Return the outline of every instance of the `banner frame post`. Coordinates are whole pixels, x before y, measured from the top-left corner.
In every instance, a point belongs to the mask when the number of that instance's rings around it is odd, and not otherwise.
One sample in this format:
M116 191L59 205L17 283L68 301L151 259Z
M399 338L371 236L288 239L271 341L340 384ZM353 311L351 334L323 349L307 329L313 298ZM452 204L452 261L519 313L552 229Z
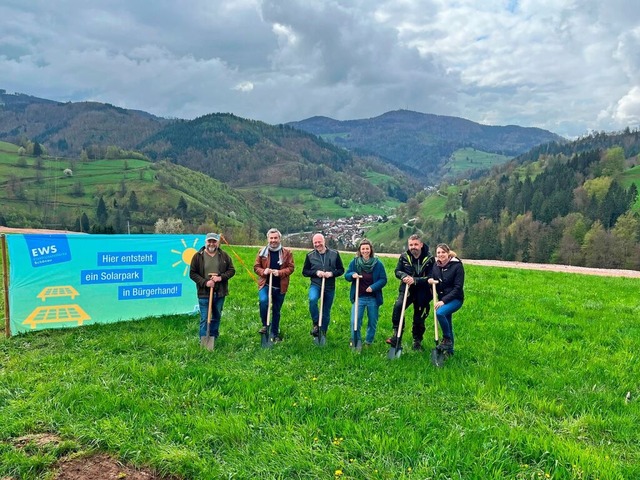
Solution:
M0 240L2 251L2 261L3 283L4 308L5 316L5 335L7 338L11 337L10 324L9 292L8 271L8 261L6 243L6 234L0 234Z

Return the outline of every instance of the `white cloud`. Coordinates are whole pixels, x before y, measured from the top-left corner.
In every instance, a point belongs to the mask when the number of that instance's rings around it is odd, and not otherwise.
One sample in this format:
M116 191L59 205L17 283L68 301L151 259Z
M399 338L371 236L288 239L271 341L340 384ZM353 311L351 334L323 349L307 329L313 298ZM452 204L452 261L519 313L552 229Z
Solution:
M89 3L78 0L61 0L56 2L5 0L0 7L0 88L58 100L97 100L165 116L191 118L218 110L275 124L321 114L341 119L372 117L399 108L461 117L492 124L515 124L541 127L572 137L593 130L618 130L639 125L638 94L640 71L640 10L629 0L582 0L483 0L354 0L350 2L291 0L196 0L188 5L172 0L149 3L142 0L99 0Z
M241 82L233 87L233 90L237 90L243 92L249 92L253 90L254 86L252 82L244 81L246 82Z

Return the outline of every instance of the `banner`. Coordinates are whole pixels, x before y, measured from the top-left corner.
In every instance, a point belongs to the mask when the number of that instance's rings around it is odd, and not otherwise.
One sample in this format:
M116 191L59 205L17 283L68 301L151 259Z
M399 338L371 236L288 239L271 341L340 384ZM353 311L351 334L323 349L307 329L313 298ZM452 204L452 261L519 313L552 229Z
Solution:
M204 236L186 235L159 235L12 234L7 236L8 254L10 267L9 282L10 334L53 328L71 327L97 323L109 323L163 315L193 313L198 311L195 283L188 277L191 258L204 243Z

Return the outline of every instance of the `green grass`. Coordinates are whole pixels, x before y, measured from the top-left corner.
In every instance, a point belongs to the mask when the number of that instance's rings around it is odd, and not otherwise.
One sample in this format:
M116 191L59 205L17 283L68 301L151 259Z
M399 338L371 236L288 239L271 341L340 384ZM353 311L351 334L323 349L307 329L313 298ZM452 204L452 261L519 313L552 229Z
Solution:
M361 215L389 213L401 204L401 202L390 199L373 204L359 204L352 201L347 201L344 207L336 203L335 198L320 198L310 193L310 190L272 186L258 187L260 188L242 189L239 190L256 190L265 195L282 202L289 206L301 212L305 211L310 218L331 218L336 219L356 215Z
M300 273L305 252L295 251L296 267L281 319L285 342L268 351L259 348L257 290L240 262L225 306L219 342L213 353L199 349L195 316L174 316L115 324L35 333L0 340L0 478L40 479L64 453L96 450L107 452L123 461L191 479L330 478L372 479L597 479L640 479L640 362L640 308L637 302L640 280L467 266L466 304L454 317L457 354L440 370L430 365L429 354L406 350L400 359L389 362L384 337L389 333L391 310L399 285L392 272L397 258L384 258L389 279L375 344L358 356L349 350L349 308L347 283L340 278L326 348L320 349L311 342L306 296L308 281ZM58 450L17 450L11 439L36 432L54 432L66 441ZM234 248L246 264L252 264L256 248ZM427 320L426 347L432 346L432 316ZM624 402L629 390L633 399Z
M640 192L640 165L636 165L622 173L621 178L621 183L624 188L628 189L634 182ZM640 212L640 196L639 194L633 207L633 211Z
M511 157L498 154L485 152L471 148L465 148L454 151L446 165L447 173L457 175L472 170L487 170L495 165L499 165L508 161Z

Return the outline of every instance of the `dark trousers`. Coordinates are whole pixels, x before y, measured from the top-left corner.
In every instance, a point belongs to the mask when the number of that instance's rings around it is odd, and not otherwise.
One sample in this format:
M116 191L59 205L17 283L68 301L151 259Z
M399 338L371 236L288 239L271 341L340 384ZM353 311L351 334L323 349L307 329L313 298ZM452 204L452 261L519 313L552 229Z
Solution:
M407 311L410 305L413 305L413 316L412 333L414 341L422 341L425 331L425 321L429 313L430 309L428 301L425 306L418 304L413 296L409 293L407 300L404 320L403 321L403 332L407 321ZM401 315L404 293L400 293L395 302L393 309L392 320L393 328L398 330Z
M280 330L279 329L281 310L286 294L282 294L279 289L272 289L272 306L271 327L270 332L271 336L277 336ZM259 290L259 296L260 314L263 326L266 326L267 315L268 311L268 297L269 289L268 285L266 285Z

